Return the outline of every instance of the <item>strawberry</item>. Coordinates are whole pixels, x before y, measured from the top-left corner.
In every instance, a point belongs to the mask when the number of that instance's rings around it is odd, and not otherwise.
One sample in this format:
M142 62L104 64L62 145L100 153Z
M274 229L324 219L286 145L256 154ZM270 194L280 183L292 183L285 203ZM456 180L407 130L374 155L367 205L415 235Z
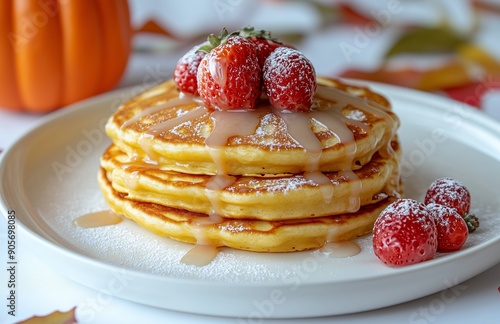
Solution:
M207 44L205 43L195 46L180 58L176 65L174 72L174 80L176 84L181 92L194 95L198 95L197 84L197 73L198 67L201 61L206 54L197 50L202 46Z
M264 64L263 71L263 80L264 90L271 104L276 107L281 109L293 111L310 111L313 99L316 89L316 76L314 68L312 64L303 54L296 50L286 47L278 47L269 55Z
M427 205L427 209L436 222L438 239L438 252L451 252L460 250L468 238L468 227L464 219L457 213L456 209L444 206L436 203Z
M470 212L471 198L469 190L461 183L451 178L441 178L434 181L429 187L425 196L424 202L427 206L432 203L436 203L456 209L459 215L464 216Z
M382 262L390 266L400 266L413 264L432 259L436 253L438 244L437 235L437 227L434 219L429 213L424 204L412 199L399 199L389 205L382 211L373 228L373 248L376 255Z
M250 109L255 108L261 93L261 69L258 63L257 52L254 44L239 35L229 34L224 29L218 37L211 35L209 38L210 45L200 49L209 53L201 60L197 73L198 83L198 92L207 109L214 110L231 110Z
M290 47L290 45L285 45L276 39L271 37L270 32L263 30L256 30L252 27L244 27L239 31L239 35L246 38L253 43L256 47L259 64L262 68L267 58L275 49L279 47L284 46Z
M283 46L283 45L272 40L271 40L264 38L255 37L251 37L247 39L252 42L256 47L259 64L262 68L264 65L265 61L270 54L277 48Z

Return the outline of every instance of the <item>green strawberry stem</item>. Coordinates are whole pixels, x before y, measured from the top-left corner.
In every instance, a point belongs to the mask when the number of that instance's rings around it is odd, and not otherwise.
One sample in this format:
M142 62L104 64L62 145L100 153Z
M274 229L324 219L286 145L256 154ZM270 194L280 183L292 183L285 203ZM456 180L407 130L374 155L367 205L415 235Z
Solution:
M479 227L479 219L474 215L476 214L467 214L463 216L463 217L467 225L469 233L471 233L475 231L475 229Z
M236 34L234 33L229 34L229 33L225 27L224 27L219 34L219 36L212 34L208 36L208 44L205 44L200 47L197 51L198 52L204 52L208 54L211 50L220 45L225 43L229 37L233 36Z
M208 42L200 47L197 51L198 52L210 53L211 50L218 46L227 42L230 37L238 35L245 38L249 38L253 37L260 38L272 41L279 44L283 44L280 41L272 37L270 32L265 30L257 30L253 27L248 26L236 31L229 33L225 27L221 31L218 36L212 34L208 36Z
M272 41L276 43L281 44L281 42L277 39L272 37L270 31L262 30L257 30L253 27L249 26L247 26L238 31L240 36L244 37L245 38L249 38L253 37L260 38Z

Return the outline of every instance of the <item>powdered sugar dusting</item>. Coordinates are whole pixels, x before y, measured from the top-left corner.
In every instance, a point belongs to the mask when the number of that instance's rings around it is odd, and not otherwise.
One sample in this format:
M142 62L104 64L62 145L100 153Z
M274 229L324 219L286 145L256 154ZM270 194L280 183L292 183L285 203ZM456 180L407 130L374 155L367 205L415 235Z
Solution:
M469 214L471 198L470 194L467 188L460 182L451 178L441 178L436 180L430 185L425 197L425 204L436 203L457 209L457 212L461 215Z
M296 190L301 187L306 185L317 186L317 185L313 180L309 180L301 176L293 176L277 179L268 180L268 181L260 179L256 181L251 179L248 183L250 187L254 187L258 185L261 190L272 192L280 192L287 193L285 192Z
M346 116L345 117L351 120L361 121L365 121L367 118L364 112L360 110L350 110Z
M316 74L312 63L300 52L294 49L286 47L279 47L272 52L266 60L264 64L262 77L265 91L271 103L276 107L288 110L297 111L309 111L311 107L316 88Z
M423 204L413 199L399 199L384 209L375 223L373 231L373 244L374 252L381 261L391 266L399 266L412 264L432 259L436 252L438 245L438 240L436 223Z

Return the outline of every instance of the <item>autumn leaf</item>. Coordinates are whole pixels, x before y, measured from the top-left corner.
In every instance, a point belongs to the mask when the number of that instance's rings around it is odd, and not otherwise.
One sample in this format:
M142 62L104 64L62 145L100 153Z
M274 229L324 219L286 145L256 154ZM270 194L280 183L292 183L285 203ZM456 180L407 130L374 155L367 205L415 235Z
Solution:
M481 107L483 97L490 92L500 90L500 75L495 78L485 79L480 81L469 84L461 87L457 87L445 89L443 91L447 96L455 100L460 101L472 106L477 107Z
M401 86L405 87L414 88L421 78L422 72L412 69L389 70L383 67L375 70L370 71L351 69L346 70L339 74L340 77L345 78L349 78L370 81L392 84Z
M461 46L457 49L457 53L460 58L465 62L469 64L472 63L481 66L483 70L490 74L500 74L500 62L488 52L484 48L474 44L468 44Z
M434 28L422 27L420 28L414 29L402 35L385 54L385 58L389 58L402 53L426 53L447 52L454 51L462 45L467 43L468 39L460 34L446 27L438 27Z
M473 0L472 4L477 10L481 10L484 11L489 14L494 14L499 15L500 13L500 5L497 3L491 1L487 1Z
M343 23L354 25L359 25L364 26L374 21L373 20L373 19L362 14L347 3L342 3L342 2L338 4L338 10L339 8L341 18Z
M379 24L374 18L367 15L359 11L356 7L352 5L348 2L338 2L331 3L327 2L323 3L320 1L312 1L310 4L315 8L320 16L322 26L328 26L335 23L340 23L349 25L366 26L367 24L374 23Z
M341 77L386 83L426 91L435 91L453 87L459 87L467 85L474 81L469 72L467 66L455 60L445 65L435 68L427 70L418 70L410 68L395 70L387 69L383 67L373 71L351 70L347 70L340 74Z
M56 311L48 315L44 316L34 316L23 321L16 323L19 324L74 324L78 322L75 317L75 313L76 307L75 307L68 311L64 312Z
M473 82L473 77L470 72L468 67L464 64L453 59L450 63L444 65L437 68L427 70L422 72L420 79L415 86L416 89L426 91L434 91L443 89L443 88L464 86Z
M163 27L154 20L147 20L143 25L138 28L137 27L136 33L151 33L165 36L169 38L176 39L177 37L175 34L168 30Z

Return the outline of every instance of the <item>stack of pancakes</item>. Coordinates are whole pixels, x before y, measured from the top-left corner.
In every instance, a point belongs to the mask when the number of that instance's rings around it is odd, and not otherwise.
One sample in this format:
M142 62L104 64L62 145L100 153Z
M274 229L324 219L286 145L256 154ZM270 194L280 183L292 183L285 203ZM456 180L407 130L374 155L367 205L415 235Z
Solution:
M399 123L386 98L366 88L350 85L331 79L318 79L318 86L311 112L284 112L271 107L264 97L256 110L208 111L197 98L180 94L172 80L162 83L121 106L109 119L105 129L113 143L102 156L99 174L99 185L112 210L127 217L157 234L185 242L264 252L287 252L318 248L329 242L349 240L370 232L381 210L401 194L399 170L400 151L396 133Z

